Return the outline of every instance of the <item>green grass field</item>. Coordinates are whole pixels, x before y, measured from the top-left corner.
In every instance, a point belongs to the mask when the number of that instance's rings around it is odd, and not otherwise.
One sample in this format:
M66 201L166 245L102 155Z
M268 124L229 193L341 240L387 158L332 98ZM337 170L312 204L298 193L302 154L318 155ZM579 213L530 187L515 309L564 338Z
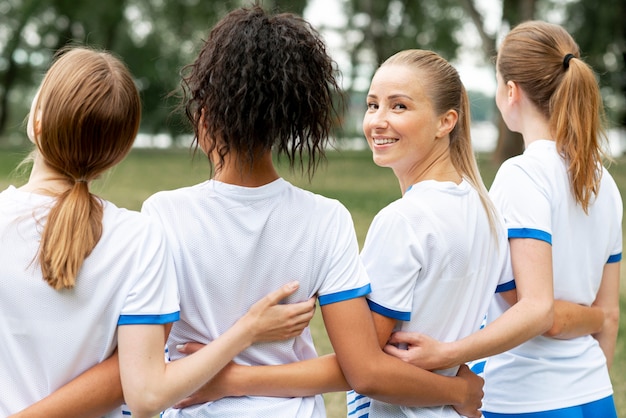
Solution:
M352 213L359 242L363 243L367 229L374 215L383 207L400 196L400 190L391 170L376 167L372 162L369 151L329 152L328 163L320 167L313 181L309 183L305 176L290 173L286 164L279 164L279 170L284 177L295 184L321 194L340 200ZM143 200L155 192L193 184L209 177L209 166L200 154L193 158L190 151L133 150L127 159L93 186L93 191L123 207L139 209ZM620 332L612 375L619 416L626 416L626 348L625 343L626 323L626 274L622 268L621 305L622 309ZM12 149L0 149L0 191L10 184L21 185L27 180L13 171L17 163L23 159L27 151ZM325 395L329 418L345 417L345 396L342 392ZM326 335L320 315L314 318L312 329L319 353L327 353L332 350ZM622 158L609 168L620 188L622 196L626 196L626 158ZM486 156L481 156L479 162L486 185L491 183L497 167L490 163Z

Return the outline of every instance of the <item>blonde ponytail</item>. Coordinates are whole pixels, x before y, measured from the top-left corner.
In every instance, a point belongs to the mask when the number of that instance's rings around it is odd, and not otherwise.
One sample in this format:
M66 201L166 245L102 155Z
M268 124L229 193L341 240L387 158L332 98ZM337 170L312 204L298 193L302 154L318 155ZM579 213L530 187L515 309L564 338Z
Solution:
M89 256L102 236L103 202L89 191L89 182L122 160L129 152L139 128L141 108L139 95L131 75L123 63L109 53L83 48L63 50L43 79L35 108L40 111L40 130L34 139L38 153L47 166L66 180L67 189L56 196L56 202L47 214L41 238L38 257L44 280L56 289L69 289L73 287L85 258Z
M100 200L89 192L88 184L84 182L77 182L71 188L57 197L56 203L49 211L41 239L39 259L44 280L57 290L62 289L69 289L74 287L76 277L84 260L91 252L98 242L102 234L102 228L103 206Z

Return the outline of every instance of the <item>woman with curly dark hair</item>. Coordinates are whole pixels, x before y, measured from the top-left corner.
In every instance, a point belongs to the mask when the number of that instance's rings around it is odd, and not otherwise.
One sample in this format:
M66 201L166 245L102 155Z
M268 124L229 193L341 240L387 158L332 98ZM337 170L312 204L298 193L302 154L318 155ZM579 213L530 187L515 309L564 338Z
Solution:
M173 250L181 300L180 320L174 323L166 346L175 364L183 355L180 347L194 341L209 343L227 331L267 291L295 279L301 285L286 302L319 301L325 325L336 354L323 358L324 365L315 376L303 375L301 380L318 379L334 383L324 386L329 390L344 390L351 387L372 397L409 406L453 405L469 416L477 416L482 394L482 380L462 366L458 376L444 377L420 369L383 353L365 297L370 291L369 278L362 263L351 216L340 202L297 188L279 176L273 161L273 153L287 158L291 169L299 168L312 176L327 147L335 113L333 101L339 88L334 77L334 66L318 33L304 19L292 14L270 15L258 6L232 11L214 27L195 62L185 68L183 84L186 111L194 129L196 145L208 156L213 177L198 185L155 194L144 203L142 211L160 223ZM182 409L167 409L165 417L261 417L323 417L326 413L321 395L283 397L278 393L271 397L252 396L228 397ZM281 365L318 357L308 327L302 334L288 340L252 345L234 359L242 365Z

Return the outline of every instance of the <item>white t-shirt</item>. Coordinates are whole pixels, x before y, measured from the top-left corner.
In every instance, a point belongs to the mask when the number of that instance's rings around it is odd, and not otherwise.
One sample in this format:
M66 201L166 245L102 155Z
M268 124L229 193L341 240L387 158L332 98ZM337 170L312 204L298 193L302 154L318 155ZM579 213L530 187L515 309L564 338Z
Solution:
M591 203L587 215L575 201L570 187L566 164L557 152L555 141L539 140L530 144L522 155L507 160L499 169L490 191L493 200L504 218L510 238L532 238L552 243L555 298L591 306L600 285L603 269L608 262L619 262L622 251L622 202L617 186L607 170L603 169L599 194ZM503 354L489 358L485 368L485 396L482 407L487 411L502 413L536 412L578 405L601 399L613 393L604 355L596 340L591 336L562 340L539 336ZM489 314L490 321L502 312L495 302Z
M191 341L207 343L221 335L257 301L289 281L298 280L301 287L286 302L304 301L316 294L321 305L363 296L369 292L369 280L358 255L358 246L352 220L346 208L338 202L295 187L281 178L269 184L255 188L240 187L212 180L190 187L155 194L145 202L142 211L162 223L174 255L181 297L181 319L173 327L167 344L173 361L180 357L175 345ZM165 412L165 417L324 417L325 413L322 396L302 398L252 397L234 397L179 410L171 409ZM255 344L235 358L236 363L248 365L276 365L317 357L308 327L301 335L288 341Z
M37 259L39 241L47 210L54 202L53 198L21 191L11 186L0 194L0 388L0 417L17 412L43 398L91 367L109 357L117 346L117 327L126 323L161 324L175 321L178 317L178 297L172 259L159 226L141 214L116 207L110 202L104 202L103 232L100 240L81 266L74 289L56 291L43 280ZM121 407L106 416L120 418L123 414Z
M369 229L361 255L371 281L372 291L367 299L373 312L398 320L395 330L424 333L440 341L455 341L479 330L497 286L512 282L508 245L504 226L500 220L496 220L496 236L492 235L487 216L477 191L465 180L459 184L429 180L415 184L399 199L380 211ZM412 408L389 404L361 397L353 392L349 392L348 398L350 417L361 417L368 413L370 417L459 417L452 407ZM456 375L458 368L438 372L447 375Z

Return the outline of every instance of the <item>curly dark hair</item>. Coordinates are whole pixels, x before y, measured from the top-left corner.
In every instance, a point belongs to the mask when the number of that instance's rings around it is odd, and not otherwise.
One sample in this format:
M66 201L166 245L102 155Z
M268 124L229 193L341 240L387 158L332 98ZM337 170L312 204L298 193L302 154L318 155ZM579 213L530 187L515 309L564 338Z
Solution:
M196 148L201 134L207 145L207 153L218 157L220 161L212 161L213 166L223 164L225 155L234 150L238 155L240 167L251 166L255 158L273 149L278 155L287 154L291 170L298 161L303 171L305 167L303 157L308 154L307 171L311 177L319 161L324 159L331 129L338 113L334 100L338 97L339 87L334 76L335 67L318 32L302 18L290 13L271 15L256 5L231 11L212 29L195 62L185 67L182 83L185 112L194 129Z

